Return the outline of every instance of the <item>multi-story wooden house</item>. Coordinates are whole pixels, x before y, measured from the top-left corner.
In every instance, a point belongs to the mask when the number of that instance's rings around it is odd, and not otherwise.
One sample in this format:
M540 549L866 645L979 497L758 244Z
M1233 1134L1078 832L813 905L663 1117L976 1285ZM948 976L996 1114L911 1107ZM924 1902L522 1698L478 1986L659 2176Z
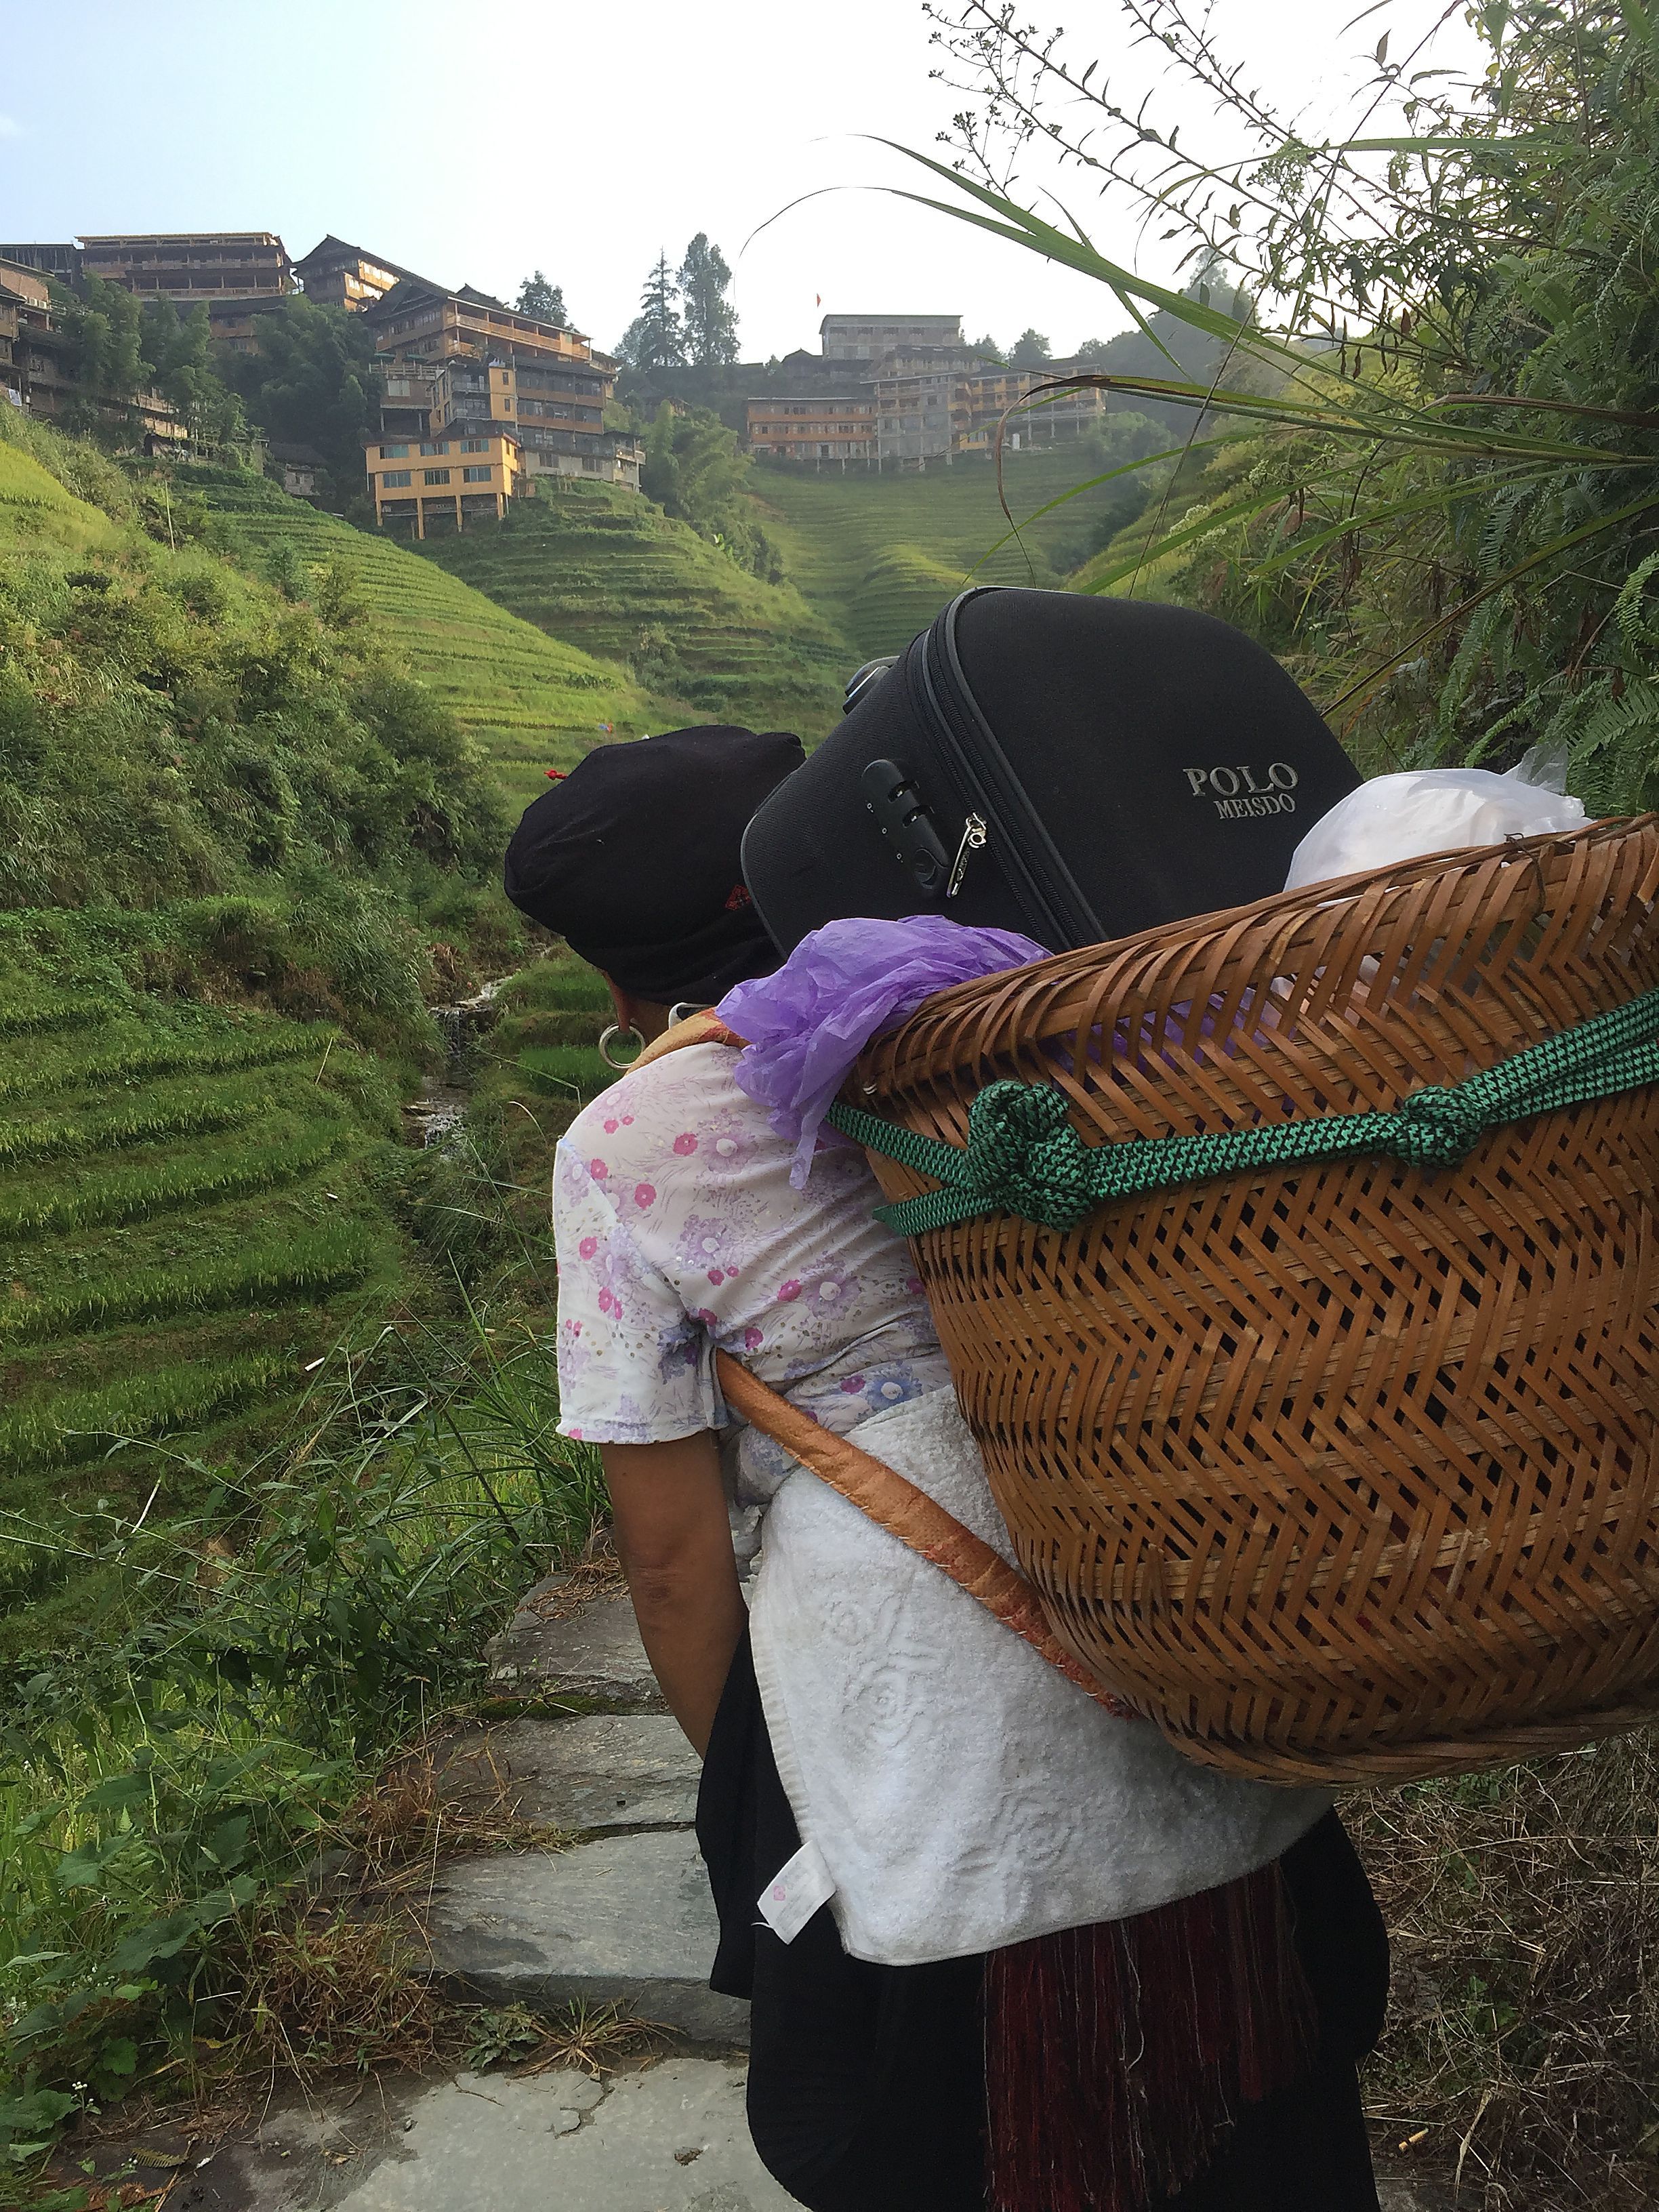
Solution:
M385 383L380 445L429 442L512 431L514 454L510 475L504 458L497 483L503 497L515 496L543 477L578 477L637 487L642 453L637 439L605 428L605 409L614 391L617 365L575 331L522 314L469 285L451 292L419 277L405 277L364 311L384 362ZM406 508L386 508L387 521L405 527L411 519ZM455 508L456 526L481 509ZM392 488L401 496L423 495L413 485ZM435 509L430 520L441 526L446 518ZM425 512L415 518L426 535ZM371 457L371 478L380 480Z
M848 460L866 463L876 457L876 407L868 392L858 397L769 398L750 398L746 410L746 442L751 453L845 466Z
M377 521L382 527L419 538L463 529L470 523L502 519L519 487L522 465L518 434L509 423L484 422L456 425L449 433L408 439L386 438L367 448L366 465Z
M403 279L419 282L410 270L380 255L370 253L330 234L293 266L293 273L307 298L320 304L337 306L351 312L363 312L377 304Z
M133 446L151 453L178 451L188 444L188 429L172 404L161 394L150 391L118 396L87 388L73 375L70 338L56 322L49 283L40 270L0 258L0 399L48 418L60 418L73 409L92 416Z

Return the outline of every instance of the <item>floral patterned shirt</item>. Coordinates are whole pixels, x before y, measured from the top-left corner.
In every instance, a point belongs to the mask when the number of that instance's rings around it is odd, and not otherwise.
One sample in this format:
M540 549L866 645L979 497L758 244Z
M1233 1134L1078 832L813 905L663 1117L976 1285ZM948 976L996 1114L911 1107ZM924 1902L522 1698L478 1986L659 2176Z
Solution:
M639 1443L672 1440L729 1422L712 1370L714 1348L725 1349L827 1428L843 1435L867 1417L950 1384L949 1373L906 1243L872 1218L881 1194L861 1153L838 1139L821 1140L805 1189L789 1188L793 1143L771 1131L763 1111L733 1085L729 1047L689 1046L623 1078L580 1114L557 1147L553 1206L559 1267L557 1348L562 1434L589 1442ZM739 1507L763 1506L794 1464L770 1440L744 1429L732 1478Z

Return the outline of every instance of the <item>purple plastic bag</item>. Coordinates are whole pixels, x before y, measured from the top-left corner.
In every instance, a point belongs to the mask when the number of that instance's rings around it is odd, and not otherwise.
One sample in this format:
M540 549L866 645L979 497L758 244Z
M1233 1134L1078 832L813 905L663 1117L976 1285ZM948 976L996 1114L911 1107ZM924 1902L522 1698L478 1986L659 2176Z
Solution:
M928 998L953 985L1048 958L1047 949L1013 932L963 927L937 915L918 915L897 921L854 917L832 921L805 937L775 974L738 985L715 1008L718 1017L748 1042L733 1070L738 1088L767 1109L775 1133L798 1141L789 1181L797 1190L805 1186L825 1113L870 1039L913 1014Z

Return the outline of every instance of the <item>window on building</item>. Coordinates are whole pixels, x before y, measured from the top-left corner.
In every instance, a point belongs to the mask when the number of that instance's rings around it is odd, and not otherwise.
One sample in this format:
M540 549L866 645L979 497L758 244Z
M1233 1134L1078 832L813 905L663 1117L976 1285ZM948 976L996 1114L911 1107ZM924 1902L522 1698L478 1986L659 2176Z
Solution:
M408 470L384 471L380 480L383 489L410 486L412 479L411 471Z
M424 481L427 484L447 484L451 479L451 471L446 467L438 469L428 469L423 472Z
M421 455L427 456L448 453L449 448L448 441L422 441L420 447Z
M475 453L484 452L489 449L489 441L483 439L463 439L460 442L460 450L464 453Z
M382 445L380 449L381 459L401 459L408 457L410 450L408 444L399 444Z
M465 466L462 471L463 482L484 483L491 480L493 474L492 465L487 465Z

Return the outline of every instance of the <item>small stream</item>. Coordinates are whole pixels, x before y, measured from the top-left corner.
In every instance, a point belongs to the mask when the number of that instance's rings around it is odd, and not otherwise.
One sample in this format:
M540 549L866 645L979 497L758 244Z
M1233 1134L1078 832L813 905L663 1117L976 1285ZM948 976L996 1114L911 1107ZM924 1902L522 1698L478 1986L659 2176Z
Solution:
M507 976L488 980L472 997L453 1004L431 1006L428 1010L445 1039L446 1056L442 1072L422 1078L417 1096L402 1109L411 1141L424 1149L445 1145L452 1137L470 1103L471 1084L469 1056L477 1042L501 1018L495 999Z

